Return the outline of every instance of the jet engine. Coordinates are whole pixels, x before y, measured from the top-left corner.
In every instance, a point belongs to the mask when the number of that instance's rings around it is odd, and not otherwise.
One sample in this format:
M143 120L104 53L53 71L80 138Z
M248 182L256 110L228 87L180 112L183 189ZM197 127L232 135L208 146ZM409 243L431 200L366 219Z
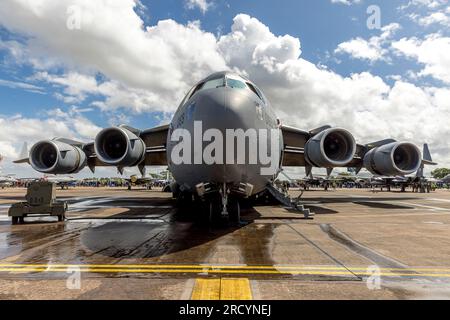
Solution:
M388 144L370 150L364 157L364 167L373 174L390 176L410 174L418 170L421 164L422 160L421 152L417 146L411 143L401 143L396 142Z
M305 146L305 157L308 163L316 167L324 167L329 168L346 166L353 158L356 151L356 143L354 138L351 133L344 129L336 128L330 128L319 133L308 141Z
M103 162L110 165L125 167L135 166L139 164L144 160L146 151L146 146L143 140L134 133L127 129L122 127L114 127L110 128L107 128L103 130L96 136L94 146L97 157Z
M32 167L38 172L52 174L67 174L76 173L83 169L86 165L87 159L86 155L83 150L78 147L56 140L47 140L36 143L30 150L30 162Z

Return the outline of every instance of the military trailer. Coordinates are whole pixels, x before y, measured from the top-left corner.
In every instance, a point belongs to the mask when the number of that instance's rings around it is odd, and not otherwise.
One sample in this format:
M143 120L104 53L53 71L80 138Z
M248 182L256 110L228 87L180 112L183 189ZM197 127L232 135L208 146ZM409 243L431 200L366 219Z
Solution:
M13 204L9 210L8 214L12 219L12 224L19 224L24 223L24 218L28 216L43 216L41 215L57 216L59 221L64 221L68 206L67 202L56 201L56 184L49 182L34 182L27 187L26 202Z

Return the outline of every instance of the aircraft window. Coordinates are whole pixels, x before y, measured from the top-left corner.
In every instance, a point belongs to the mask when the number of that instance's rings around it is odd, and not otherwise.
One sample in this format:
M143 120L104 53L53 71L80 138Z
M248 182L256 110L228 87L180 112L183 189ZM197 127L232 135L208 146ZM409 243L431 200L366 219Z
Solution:
M203 87L204 83L200 83L193 91L191 95L190 94L189 99L195 95L195 93L196 93Z
M193 93L196 88L197 87L195 87L194 87L190 89L183 100L182 101L181 106L183 106L189 99L192 95L192 91Z
M206 82L201 89L201 90L214 88L223 87L224 85L224 78L222 77L223 78L215 79L211 80Z
M198 91L209 89L223 87L224 85L224 78L222 77L220 78L214 79L200 84L198 85L189 97L189 99L195 95Z
M247 88L247 85L243 82L239 80L235 79L227 78L227 86L231 87L229 88L243 89Z
M265 101L265 99L263 94L259 88L255 86L254 87L258 93L258 96L260 96L262 101L266 102Z
M249 88L261 99L259 100L263 100L262 96L260 95L256 89L252 84L247 82L248 83L246 83Z

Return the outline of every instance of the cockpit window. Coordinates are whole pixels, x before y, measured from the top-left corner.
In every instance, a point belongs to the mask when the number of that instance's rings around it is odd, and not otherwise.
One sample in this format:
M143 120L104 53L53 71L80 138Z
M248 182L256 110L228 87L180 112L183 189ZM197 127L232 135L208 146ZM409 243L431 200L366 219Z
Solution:
M256 94L256 97L257 95L259 99L264 101L262 96L256 88L256 87L251 84L251 83L248 82L246 83L249 88Z
M206 82L201 83L193 90L188 99L189 99L195 95L198 92L203 90L217 88L225 86L225 81L224 77L220 77L220 78L210 80Z
M191 91L193 92L189 94L187 100L186 98L186 102L192 97L203 87L204 83L201 83L199 84L195 87L196 88Z
M182 105L186 104L197 92L204 90L217 88L226 86L230 88L237 89L246 89L252 91L261 101L265 102L264 96L258 88L243 78L238 76L228 75L227 76L223 76L200 83L196 86L190 90L190 91L186 96L182 103Z
M235 79L229 78L227 78L227 86L231 88L241 89L245 89L247 88L247 84L246 86L245 82Z
M207 89L223 87L225 85L224 81L224 77L222 77L220 78L207 81L202 87L201 90L203 90Z
M254 93L258 98L264 102L264 99L262 93L252 84L246 80L242 78L237 78L230 77L228 76L226 80L227 84L228 87L238 89L248 89Z

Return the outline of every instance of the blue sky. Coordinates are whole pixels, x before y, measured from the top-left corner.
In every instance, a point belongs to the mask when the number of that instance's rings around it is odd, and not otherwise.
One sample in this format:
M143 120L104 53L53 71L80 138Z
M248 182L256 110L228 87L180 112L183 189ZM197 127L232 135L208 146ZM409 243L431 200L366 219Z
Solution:
M203 30L219 35L229 32L234 17L240 13L246 13L266 24L275 35L289 34L300 39L302 46L302 57L316 64L322 63L343 76L368 70L377 75L386 76L393 74L402 74L411 68L418 69L414 62L397 59L393 64L377 63L369 66L366 62L339 56L339 63L332 57L327 57L340 43L355 37L366 38L378 34L378 30L369 30L366 26L367 12L367 4L363 3L352 5L331 4L329 0L290 0L276 1L264 0L242 1L215 1L205 14L199 9L188 9L184 0L169 0L149 1L145 0L141 2L147 7L140 15L147 25L154 25L158 20L172 19L184 25L190 21L199 20ZM56 99L52 94L52 86L41 84L42 89L40 94L6 86L0 86L0 109L2 115L14 115L19 113L25 116L46 117L47 113L42 110L57 108L67 109L73 106ZM381 20L383 25L400 21L405 29L399 34L412 35L420 35L425 32L422 28L406 17L399 17L398 9L406 1L370 1L370 3L379 5L382 13ZM0 52L1 65L0 79L14 81L24 81L33 74L33 69L28 66L8 65L8 52L4 50ZM156 122L153 115L127 115L136 127L154 126ZM88 116L101 126L108 125L109 115L92 111ZM14 34L3 28L0 34L2 40L21 38L20 35ZM91 100L87 99L82 106L89 106Z
M96 20L73 33L64 31L64 19L54 13L67 14L65 6L44 1L43 8L22 5L18 0L6 0L0 6L0 92L0 121L5 125L43 122L49 125L49 118L67 125L58 129L49 128L49 134L69 134L85 139L92 135L77 130L94 131L98 128L123 122L139 128L147 128L169 120L171 114L182 96L201 76L220 68L235 68L259 81L282 118L292 111L275 88L289 89L287 96L303 95L297 109L305 114L289 120L302 127L331 123L339 125L348 123L342 115L357 119L377 119L379 127L420 144L424 139L432 143L440 139L430 130L423 140L417 128L425 126L416 120L411 130L395 130L410 119L403 115L404 111L423 110L423 104L400 106L397 124L380 117L382 110L375 110L380 103L384 108L399 104L395 97L417 94L417 100L441 112L437 117L447 116L447 105L441 103L449 88L446 58L431 53L448 48L450 12L447 2L442 0L395 0L383 1L349 0L345 4L330 0L241 1L213 0L178 0L142 1L138 6L128 0L110 11L108 6L116 0L98 2L101 9L80 7L84 13L94 14ZM250 46L237 57L226 47L238 32L245 33L246 40L238 49L252 42L251 37L272 41L274 47L260 49ZM9 135L0 136L0 152L10 157L17 154L21 145L9 128ZM368 5L377 5L380 9L382 30L366 28ZM160 75L152 73L153 67L158 66L158 59L164 60L168 52L178 60ZM163 50L158 47L154 56L146 37L161 37L168 47ZM356 128L356 136L362 139L377 138L381 133ZM146 64L146 56L149 62L148 77L141 75L134 80L130 70L143 71L138 65ZM346 93L317 90L317 84L328 82ZM193 38L193 46L178 46L176 36ZM262 50L265 59L271 58L274 66L270 67L261 60L256 61L255 54ZM450 145L435 146L440 157L448 157ZM318 104L324 100L343 104L341 114L335 114L332 103ZM127 35L123 30L134 33L141 43L127 42ZM101 55L111 55L118 63L103 63ZM41 135L23 133L18 136L32 141ZM353 93L352 89L368 93L367 101ZM159 77L170 85L149 84ZM64 40L71 36L78 46L68 45ZM93 39L102 44L97 51L96 45L86 45ZM80 126L71 126L70 118L82 122ZM108 27L99 35L97 31L103 24ZM297 40L301 43L301 57L297 56L298 47ZM160 25L167 18L174 23ZM140 30L133 24L142 21ZM231 31L233 24L242 30ZM172 88L170 73L175 74ZM202 50L211 54L201 57ZM292 80L291 64L296 78ZM145 33L145 26L154 29ZM328 116L316 116L323 111ZM186 71L191 67L198 73ZM221 35L228 39L222 42ZM266 26L271 32L263 31Z

